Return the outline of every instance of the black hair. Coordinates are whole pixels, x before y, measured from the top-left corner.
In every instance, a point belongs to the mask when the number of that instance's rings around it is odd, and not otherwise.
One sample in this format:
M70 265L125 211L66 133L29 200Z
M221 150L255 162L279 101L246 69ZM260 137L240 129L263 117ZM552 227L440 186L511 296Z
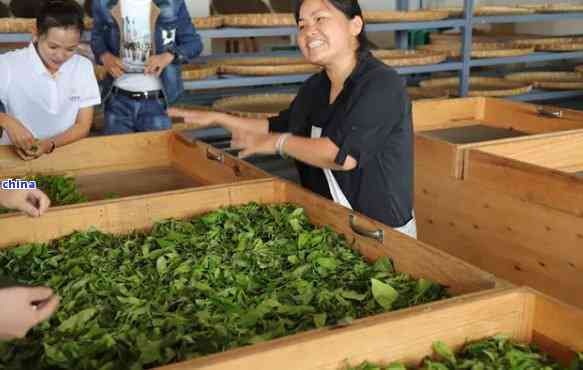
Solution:
M74 0L46 0L40 7L36 20L37 31L39 36L48 33L50 28L73 28L78 29L81 34L84 30L84 16L82 7Z
M365 23L361 8L357 0L326 0L337 9L343 13L349 20L351 20L358 16L362 19L363 25L362 31L360 33L357 37L359 44L357 51L358 57L367 54L369 50L369 41L365 29ZM300 16L300 10L304 0L297 0L296 3L294 13L296 24L299 20Z
M41 5L42 0L12 0L10 3L10 9L13 15L13 16L21 18L36 18L39 9Z

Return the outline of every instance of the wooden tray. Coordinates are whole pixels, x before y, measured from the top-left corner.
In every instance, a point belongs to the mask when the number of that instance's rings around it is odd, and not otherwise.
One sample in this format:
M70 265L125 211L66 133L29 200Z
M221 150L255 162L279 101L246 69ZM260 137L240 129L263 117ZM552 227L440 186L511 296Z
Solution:
M436 10L416 10L414 11L364 11L363 14L365 21L371 23L394 22L406 22L429 21L439 20L447 18L450 14L446 11Z
M487 96L491 97L502 96L510 96L519 95L527 93L531 90L532 86L524 83L506 80L502 78L482 77L470 77L470 87L469 96ZM459 78L455 77L449 78L441 78L426 80L420 82L420 87L437 88L447 90L450 95L458 95Z
M294 15L290 13L260 13L256 14L239 14L223 15L223 25L229 27L295 27L296 25Z
M213 105L213 109L224 112L243 117L254 118L269 118L278 114L289 107L295 97L295 94L264 94L260 95L253 95L229 97L217 100Z
M562 174L554 169L535 171L529 166L513 164L510 159L532 158L549 163L582 163L580 152L583 128L583 112L562 109L561 118L554 117L559 110L549 107L541 114L537 105L487 98L466 98L435 101L421 101L413 103L413 118L415 133L415 194L419 236L421 240L477 265L516 284L530 285L560 299L583 307L583 280L579 279L583 265L583 255L581 248L583 237L583 201L578 192L580 180L573 175ZM502 148L497 154L508 154L508 160L492 158L476 164L474 150L489 151L498 146ZM543 139L557 138L557 147L530 144ZM545 197L557 200L552 208L540 202ZM576 211L577 215L570 215L565 210L556 208L566 206ZM546 178L555 180L557 185L551 185ZM570 136L578 138L568 145Z
M395 49L393 50L373 50L371 54L380 59L386 64L393 67L406 66L437 64L447 60L447 55L443 53L421 50L405 50Z
M201 29L214 29L219 28L223 26L223 17L221 16L210 16L208 17L196 17L192 18L192 23L196 30Z
M307 62L303 56L280 56L276 57L245 57L225 59L217 59L211 61L208 63L221 66L226 65L253 66L263 66L286 65L307 64Z
M312 74L321 71L321 67L311 64L291 64L287 65L261 65L257 66L243 65L223 65L219 67L219 71L224 74L242 75L251 76L289 75L292 74Z
M346 369L348 365L356 366L366 361L387 365L397 361L416 367L423 358L433 354L432 346L435 341L442 341L455 350L467 342L503 334L516 341L537 346L567 367L575 353L582 350L583 324L583 312L579 309L565 304L528 288L518 288L492 294L477 294L460 301L435 304L430 311L415 307L400 315L394 313L359 320L349 327L333 330L325 329L256 345L246 348L162 368L168 370L202 369L209 370L238 370L242 369L265 370L335 370Z
M266 173L243 161L222 153L206 144L199 142L191 143L179 134L172 131L157 132L87 138L57 149L54 153L29 162L24 162L15 155L11 147L0 146L0 178L16 178L31 174L67 174L75 177L81 193L91 201L97 201L105 198L107 193L114 193L121 197L148 194L172 190L230 183L268 177ZM82 208L89 203L77 205ZM5 217L19 217L14 215Z
M583 89L583 76L575 72L522 72L518 73L513 73L505 76L505 78L514 81L529 83L533 85L533 87L537 88L555 90L574 90Z
M183 65L181 75L183 80L201 80L206 79L213 76L217 74L218 67L210 65Z
M459 260L395 231L390 228L316 195L293 184L275 179L265 179L251 182L189 190L181 190L160 194L134 197L122 200L108 200L83 207L66 207L51 210L43 217L34 219L22 216L9 219L0 218L0 227L3 231L0 247L7 247L21 242L46 241L66 235L77 230L85 230L92 227L102 231L118 234L150 228L154 222L168 218L186 218L222 207L256 202L264 204L290 203L302 206L306 214L314 224L329 227L353 242L353 248L361 253L371 262L385 256L393 260L397 269L417 277L423 277L447 286L453 295L468 295L472 293L500 291L496 288L506 288L507 284ZM360 227L383 230L385 236L382 242L361 236L352 230L349 220L351 213ZM172 365L178 369L193 368L190 363ZM391 313L394 317L408 314L408 310ZM431 312L433 306L429 304L420 306ZM440 304L456 302L455 298L442 301ZM224 353L224 355L237 354L236 350ZM314 331L315 335L322 331Z

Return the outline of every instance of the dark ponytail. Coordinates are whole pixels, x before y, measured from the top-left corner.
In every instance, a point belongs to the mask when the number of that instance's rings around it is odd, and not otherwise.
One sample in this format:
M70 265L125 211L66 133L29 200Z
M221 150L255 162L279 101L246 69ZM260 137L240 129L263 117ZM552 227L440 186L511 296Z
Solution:
M361 8L357 0L326 0L345 15L347 19L351 20L358 16L362 19L363 23L363 29L357 37L359 43L359 47L357 50L357 54L360 56L367 54L369 50L369 41L365 29L365 24L364 19ZM296 3L294 12L296 23L298 22L300 15L300 10L304 0L297 0Z

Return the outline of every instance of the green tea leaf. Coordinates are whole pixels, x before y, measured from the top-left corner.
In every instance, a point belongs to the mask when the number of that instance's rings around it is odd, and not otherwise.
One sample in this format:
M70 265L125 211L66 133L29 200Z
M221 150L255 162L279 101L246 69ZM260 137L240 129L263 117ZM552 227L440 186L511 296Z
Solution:
M390 309L397 298L398 298L399 294L397 291L388 284L382 282L376 279L371 279L372 285L372 293L377 303L386 309Z

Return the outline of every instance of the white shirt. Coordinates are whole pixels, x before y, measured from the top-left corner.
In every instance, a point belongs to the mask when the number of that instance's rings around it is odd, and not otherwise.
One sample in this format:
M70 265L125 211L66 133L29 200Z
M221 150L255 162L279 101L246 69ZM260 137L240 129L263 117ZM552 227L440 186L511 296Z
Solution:
M150 20L151 14L151 0L121 0L121 6L123 29L121 40L120 54L127 71L132 73L126 73L117 79L113 84L119 88L130 91L139 92L159 90L163 87L160 79L156 76L143 74L144 67L148 59L152 54L153 46L153 40Z
M32 134L36 139L46 139L64 132L75 124L80 109L100 104L101 100L98 86L91 62L87 59L78 55L72 57L60 67L55 77L49 73L39 56L32 42L28 47L0 55L0 101L4 104L7 114L19 120ZM0 145L12 144L5 131L0 139Z

